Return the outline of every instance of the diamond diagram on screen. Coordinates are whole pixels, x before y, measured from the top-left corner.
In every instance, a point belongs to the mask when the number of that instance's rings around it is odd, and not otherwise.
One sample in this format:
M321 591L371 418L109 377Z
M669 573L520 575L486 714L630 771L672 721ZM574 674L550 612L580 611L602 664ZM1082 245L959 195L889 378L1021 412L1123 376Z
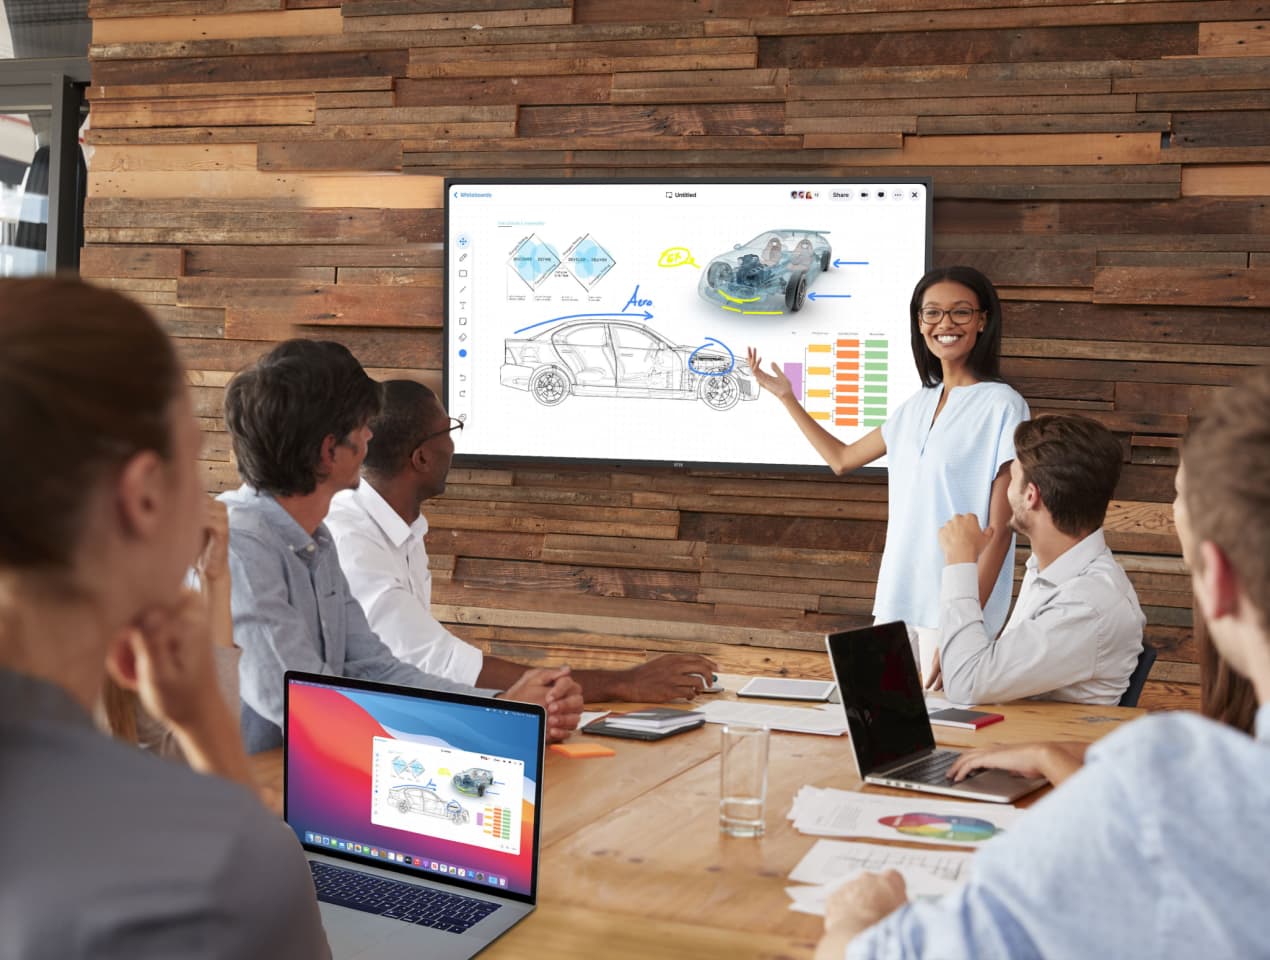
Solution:
M566 266L570 273L589 291L615 266L615 261L611 254L588 234L584 234L569 247L564 256Z
M412 778L417 779L422 776L425 771L424 766L416 759L409 759L399 756L394 756L392 760L392 766L394 775L401 778Z
M512 253L509 265L531 290L535 289L561 265L561 257L548 243L538 238L534 233L520 241Z

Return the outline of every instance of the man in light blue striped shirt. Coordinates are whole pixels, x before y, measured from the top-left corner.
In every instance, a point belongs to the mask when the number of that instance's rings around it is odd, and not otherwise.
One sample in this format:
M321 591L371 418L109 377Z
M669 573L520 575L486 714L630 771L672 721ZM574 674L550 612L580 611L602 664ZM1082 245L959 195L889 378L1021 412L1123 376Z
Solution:
M1254 737L1189 713L1164 714L1139 720L1091 747L1085 767L1029 812L1018 828L987 844L976 858L973 880L937 902L908 903L899 874L866 874L831 895L817 958L1063 958L1169 958L1266 956L1269 949L1270 832L1260 828L1270 795L1270 470L1270 368L1260 369L1244 384L1223 393L1186 441L1176 482L1175 523L1201 612L1217 650L1232 669L1250 680L1259 702Z

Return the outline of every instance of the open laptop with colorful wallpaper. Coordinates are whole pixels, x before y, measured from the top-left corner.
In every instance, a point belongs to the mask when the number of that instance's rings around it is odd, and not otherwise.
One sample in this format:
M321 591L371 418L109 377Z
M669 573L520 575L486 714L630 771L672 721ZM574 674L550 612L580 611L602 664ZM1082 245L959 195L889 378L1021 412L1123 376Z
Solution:
M335 959L412 956L452 960L472 957L535 908L546 713L535 705L296 672L286 672L285 819L303 845L314 876L325 928Z

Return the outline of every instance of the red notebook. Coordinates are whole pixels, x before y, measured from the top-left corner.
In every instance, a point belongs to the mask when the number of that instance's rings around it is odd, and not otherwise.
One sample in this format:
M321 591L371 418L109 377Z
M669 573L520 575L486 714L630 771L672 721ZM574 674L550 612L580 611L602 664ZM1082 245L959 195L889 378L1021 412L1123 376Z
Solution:
M987 712L955 708L949 708L930 713L929 718L931 723L941 725L970 729L976 729L1005 719L1004 715Z

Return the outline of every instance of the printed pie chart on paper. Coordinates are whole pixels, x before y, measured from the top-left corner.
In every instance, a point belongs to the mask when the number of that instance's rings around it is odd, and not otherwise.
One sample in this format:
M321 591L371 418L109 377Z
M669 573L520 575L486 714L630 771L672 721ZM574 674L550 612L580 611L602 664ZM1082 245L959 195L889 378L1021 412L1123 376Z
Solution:
M989 821L978 818L918 812L879 818L878 823L891 827L900 833L918 839L938 840L973 843L985 841L1002 831Z

